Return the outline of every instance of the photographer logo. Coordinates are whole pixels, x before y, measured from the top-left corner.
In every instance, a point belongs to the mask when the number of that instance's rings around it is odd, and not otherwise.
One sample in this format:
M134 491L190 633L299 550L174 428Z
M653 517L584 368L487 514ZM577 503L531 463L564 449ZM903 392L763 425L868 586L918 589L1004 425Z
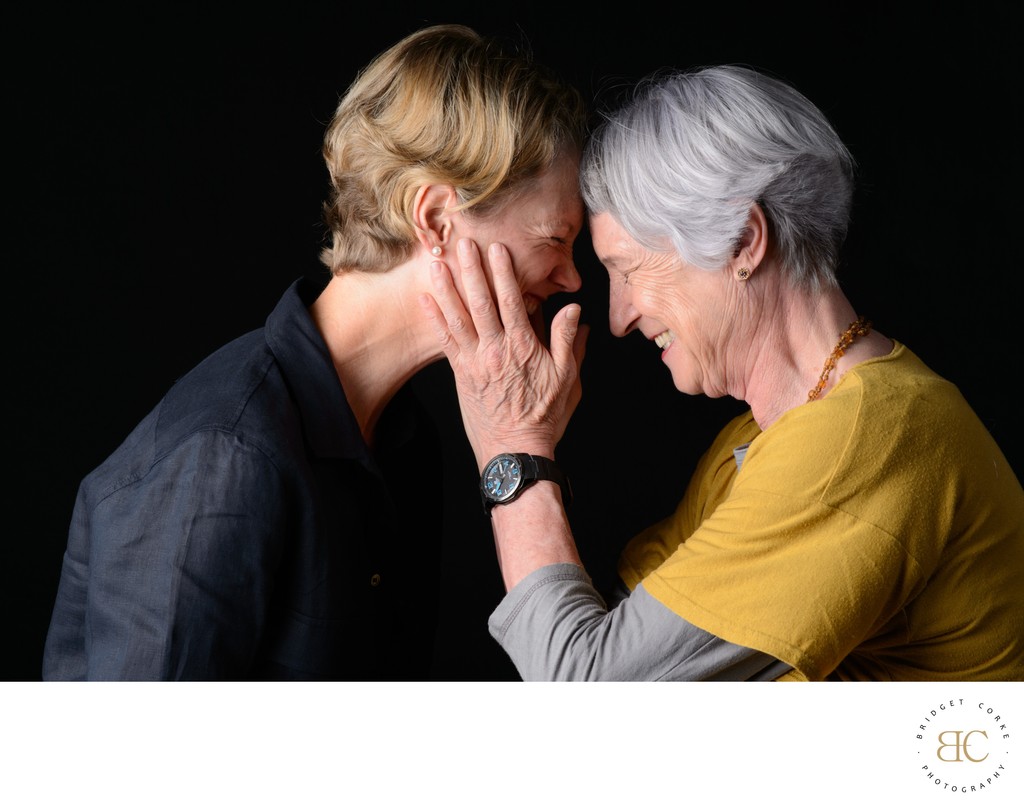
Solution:
M935 705L925 712L915 733L921 778L923 783L931 789L961 794L986 792L999 787L1000 781L1008 775L1011 734L1010 723L997 704L965 698L951 698Z

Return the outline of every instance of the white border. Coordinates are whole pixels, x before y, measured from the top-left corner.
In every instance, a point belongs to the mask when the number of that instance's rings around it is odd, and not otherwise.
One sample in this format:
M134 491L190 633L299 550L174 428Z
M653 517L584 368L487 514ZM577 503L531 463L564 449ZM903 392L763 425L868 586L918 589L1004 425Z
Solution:
M957 795L955 804L1024 805L1024 769L1019 739L1024 733L1024 686L1018 683L839 684L562 684L453 682L420 684L100 684L17 683L0 685L3 713L1 802L14 805L51 804L64 800L108 805L411 804L462 805L616 805L665 798L672 804L735 804L746 798L759 805L790 804L803 797L826 803L945 803L953 796L928 786L917 768L921 746L914 736L920 721L935 705L952 698L999 704L1008 721L1005 774L984 793Z

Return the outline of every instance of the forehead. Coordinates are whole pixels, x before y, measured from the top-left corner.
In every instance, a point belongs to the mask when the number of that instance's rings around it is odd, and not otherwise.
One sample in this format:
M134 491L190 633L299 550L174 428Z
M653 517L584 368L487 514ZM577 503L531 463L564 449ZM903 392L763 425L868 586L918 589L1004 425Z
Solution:
M585 214L578 180L578 160L562 157L540 174L516 184L491 206L467 209L464 214L473 228L487 234L479 237L503 239L520 238L575 238L582 229Z
M567 157L558 160L534 180L526 190L525 197L528 202L526 208L533 211L535 219L542 223L570 223L578 225L582 223L583 215L583 207L579 184L578 161Z
M591 215L589 219L589 225L593 247L597 257L606 266L614 266L621 263L631 262L641 253L646 252L622 227L610 213L605 212Z

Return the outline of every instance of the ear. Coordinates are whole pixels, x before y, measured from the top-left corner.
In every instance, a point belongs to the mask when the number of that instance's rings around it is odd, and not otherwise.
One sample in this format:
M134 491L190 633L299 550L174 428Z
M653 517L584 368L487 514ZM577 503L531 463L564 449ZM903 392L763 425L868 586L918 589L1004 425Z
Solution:
M752 276L763 260L768 249L769 230L766 217L760 205L754 203L750 209L748 220L743 230L732 260L729 266L730 271L734 277L745 280Z
M458 202L454 186L439 184L421 185L413 199L412 218L418 241L428 251L437 246L443 247L450 241L452 228L452 210Z

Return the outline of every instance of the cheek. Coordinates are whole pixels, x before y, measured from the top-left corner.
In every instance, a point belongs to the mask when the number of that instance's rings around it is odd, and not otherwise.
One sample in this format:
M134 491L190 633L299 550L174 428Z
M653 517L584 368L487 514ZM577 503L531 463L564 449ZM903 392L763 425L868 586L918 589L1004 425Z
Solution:
M550 262L546 262L538 255L527 252L511 253L513 257L513 265L518 283L521 289L526 290L544 283L551 273Z
M646 278L634 284L634 304L638 309L651 315L658 319L674 319L676 315L687 311L691 306L678 283L652 278ZM671 325L670 321L662 324Z

